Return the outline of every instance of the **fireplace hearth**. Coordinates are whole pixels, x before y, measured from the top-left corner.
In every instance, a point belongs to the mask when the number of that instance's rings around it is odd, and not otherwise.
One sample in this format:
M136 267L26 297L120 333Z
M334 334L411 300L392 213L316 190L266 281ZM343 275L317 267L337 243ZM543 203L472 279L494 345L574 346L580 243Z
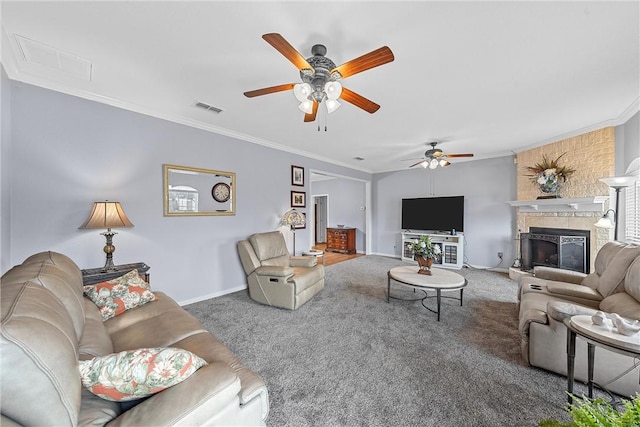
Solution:
M581 230L554 228L530 227L529 232L521 234L521 270L530 271L537 266L546 266L581 272L588 273L590 264L590 230Z

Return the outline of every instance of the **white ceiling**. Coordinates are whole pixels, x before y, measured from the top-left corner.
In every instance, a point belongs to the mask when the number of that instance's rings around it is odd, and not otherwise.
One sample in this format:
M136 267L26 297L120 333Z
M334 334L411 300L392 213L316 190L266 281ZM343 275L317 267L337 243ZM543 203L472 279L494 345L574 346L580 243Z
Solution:
M599 127L623 123L638 110L640 87L640 14L638 1L566 2L475 1L469 2L317 2L218 2L210 1L188 2L11 2L2 0L0 13L3 33L2 61L10 78L321 159L371 172L403 169L414 163L403 159L420 157L431 140L444 141L440 148L449 153L475 153L477 159L506 155ZM325 44L328 56L338 65L387 44L394 53L396 61L344 79L343 85L383 106L372 115L348 103L328 117L322 109L317 123L305 123L291 92L281 92L250 99L243 96L244 91L299 81L297 68L260 37L269 32L279 32L306 58L313 43ZM18 46L16 35L64 52L61 59L77 58L90 61L91 79L27 61ZM198 100L225 110L217 115L193 106Z

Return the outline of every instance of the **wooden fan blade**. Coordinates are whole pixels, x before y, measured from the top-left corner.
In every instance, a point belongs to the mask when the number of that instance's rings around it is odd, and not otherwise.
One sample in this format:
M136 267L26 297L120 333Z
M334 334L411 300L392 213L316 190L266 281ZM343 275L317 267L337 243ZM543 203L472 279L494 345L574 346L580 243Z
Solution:
M472 157L475 155L473 154L447 154L446 157L449 158L455 158L468 157Z
M330 71L332 72L337 71L345 78L367 70L393 61L394 60L394 56L391 50L386 46L385 46L347 62Z
M424 160L421 160L421 161L414 164L408 167L410 168L414 167L418 165L422 164L427 160L422 159Z
M319 103L315 101L313 103L312 109L312 113L310 114L306 114L305 112L304 121L305 122L311 122L315 121L318 109Z
M278 33L270 33L262 35L262 38L276 49L300 70L305 69L309 69L313 70L313 68L299 52Z
M245 96L250 98L254 97L273 93L283 91L292 90L294 86L293 82L288 84L284 84L276 86L269 87L256 90L244 92Z
M342 92L340 98L372 114L376 112L381 106L356 93L344 87L343 86Z

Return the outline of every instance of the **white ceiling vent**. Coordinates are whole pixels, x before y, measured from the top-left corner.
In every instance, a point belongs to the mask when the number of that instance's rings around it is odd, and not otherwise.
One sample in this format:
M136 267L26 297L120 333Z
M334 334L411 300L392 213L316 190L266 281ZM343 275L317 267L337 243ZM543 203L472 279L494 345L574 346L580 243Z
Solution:
M44 44L15 34L14 36L23 56L23 59L28 63L35 64L46 67L55 69L73 77L89 81L92 79L92 63L87 59L68 53L59 50Z
M220 113L223 111L222 109L200 101L197 101L195 105L197 107L216 113Z

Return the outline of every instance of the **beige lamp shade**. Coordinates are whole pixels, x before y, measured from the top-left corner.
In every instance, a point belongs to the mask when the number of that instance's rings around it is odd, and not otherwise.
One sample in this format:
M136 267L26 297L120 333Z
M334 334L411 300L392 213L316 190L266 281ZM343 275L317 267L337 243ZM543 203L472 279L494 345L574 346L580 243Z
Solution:
M134 226L127 217L122 208L120 202L113 202L106 201L102 202L95 202L91 213L85 223L78 228L90 229L134 227Z

